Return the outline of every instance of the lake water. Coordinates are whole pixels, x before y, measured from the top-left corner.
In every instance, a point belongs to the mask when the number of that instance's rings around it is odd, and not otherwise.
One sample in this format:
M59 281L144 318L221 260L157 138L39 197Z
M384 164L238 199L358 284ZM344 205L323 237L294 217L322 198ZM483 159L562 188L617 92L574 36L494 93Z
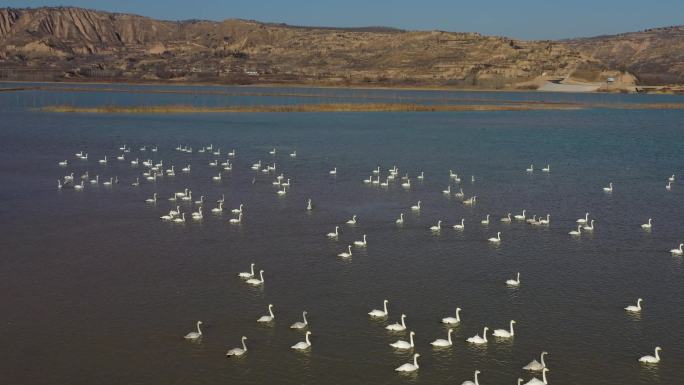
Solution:
M53 114L31 110L45 104L198 104L366 101L369 94L378 100L463 99L570 101L612 103L684 102L681 96L591 95L294 89L309 96L259 96L264 88L217 88L225 95L155 94L90 90L83 92L44 91L0 92L0 256L0 286L3 320L0 326L0 384L461 384L479 368L481 384L515 384L518 377L533 378L520 368L547 350L548 384L679 384L684 376L684 273L683 260L667 252L684 240L684 113L680 110L611 110L426 113L281 113L145 115ZM187 187L206 200L204 221L175 224L158 219L177 205L166 198ZM409 330L414 330L420 368L416 374L398 375L393 369L411 360L411 352L396 352L387 344L409 336L384 329L404 313ZM163 161L165 170L174 164L177 175L131 187L145 167L131 167L130 159ZM116 176L120 182L111 187L86 185L84 192L57 188L57 179L74 171L77 180L85 171L103 181ZM474 346L464 341L486 327L506 329L511 318L517 320L515 338ZM412 177L408 191L396 181L386 188L362 183L379 164L384 178L393 165ZM463 308L451 349L433 349L428 342L447 335L440 318L452 315L456 306ZM307 310L313 345L307 353L290 350L305 334L288 329ZM518 214L525 208L530 215L552 214L549 227L498 221L508 213ZM264 287L252 288L236 276L253 262L266 271ZM218 172L207 163L236 149L233 169L218 183L210 178ZM209 212L224 193L227 210L245 204L242 224L229 225L230 211L216 216ZM595 231L574 239L568 233L588 211L595 221ZM449 184L479 198L473 208L441 193ZM292 184L286 196L278 196L272 182L282 171ZM662 362L649 366L636 362L640 356L653 353L654 346L662 346ZM247 336L248 354L238 359L225 357L226 350L239 346L241 336ZM387 320L371 320L366 312L381 307L384 298L390 301ZM368 248L354 248L350 260L336 256L367 233ZM202 319L204 336L195 343L183 339ZM276 173L253 172L251 163L277 163ZM642 296L644 310L637 317L622 310ZM211 143L223 150L219 157L195 151ZM256 323L274 303L275 323ZM512 290L504 282L521 272L521 287ZM115 160L123 143L133 148L124 161ZM342 233L337 241L325 237L338 224ZM463 177L460 185L449 181L449 169ZM193 146L192 155L174 150L178 144ZM502 242L497 247L486 241L500 231ZM158 145L158 153L137 151L143 145ZM439 220L444 222L439 235L427 229ZM667 177L677 174L671 192L665 189ZM88 162L74 159L81 149L89 154ZM154 206L143 202L157 192L160 198ZM359 216L356 227L343 224L353 215ZM652 232L639 227L653 217ZM464 217L464 232L451 228ZM611 181L615 188L610 195L601 190ZM179 204L188 215L197 205ZM488 213L493 217L488 226L479 223ZM532 162L537 170L531 175L524 171ZM421 212L409 209L421 199ZM406 223L394 224L403 211ZM285 95L293 89L269 89ZM191 163L190 175L179 170ZM107 155L106 167L96 162ZM315 209L305 210L310 197ZM549 162L551 173L540 171ZM68 158L67 168L56 165Z

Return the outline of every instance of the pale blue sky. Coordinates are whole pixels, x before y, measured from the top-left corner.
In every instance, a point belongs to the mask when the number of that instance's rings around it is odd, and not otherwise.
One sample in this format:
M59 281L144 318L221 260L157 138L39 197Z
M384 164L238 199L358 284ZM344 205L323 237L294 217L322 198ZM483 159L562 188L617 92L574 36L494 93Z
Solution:
M67 5L119 12L134 13L156 18L174 20L191 18L217 20L236 18L301 25L350 27L355 26L387 26L415 30L438 29L442 30L476 32L492 35L502 35L525 39L555 39L635 31L653 27L684 24L684 0L637 1L633 0L575 0L562 2L551 0L493 0L485 1L435 0L408 1L332 0L305 1L301 0L266 0L238 1L228 0L61 0L28 1L4 0L0 6L19 7L38 7L44 5Z

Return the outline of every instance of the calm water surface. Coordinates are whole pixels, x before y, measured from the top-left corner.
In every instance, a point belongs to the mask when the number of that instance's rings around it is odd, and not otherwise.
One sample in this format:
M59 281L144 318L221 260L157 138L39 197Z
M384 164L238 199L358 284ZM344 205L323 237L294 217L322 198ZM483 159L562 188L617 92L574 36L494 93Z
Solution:
M0 329L0 384L461 384L479 368L481 384L515 384L517 378L531 379L521 368L546 349L549 384L679 384L684 375L684 275L682 258L667 253L684 239L684 115L681 111L603 110L523 112L121 115L47 114L28 109L65 98L84 105L108 98L106 93L0 92L0 248L0 289L4 317ZM206 200L204 221L179 225L158 220L176 205L166 198L187 187ZM409 334L387 332L383 327L398 320L404 312L409 329L415 331L420 370L412 375L397 375L392 369L411 360L411 352L396 352L387 345ZM210 144L238 152L233 169L220 183L210 180L217 170L207 166L213 155L173 151L179 143L198 147ZM165 168L192 165L192 173L129 186L144 169L130 167L130 159L164 160ZM600 98L602 102L683 102L681 97L566 95L522 93L515 97L545 100ZM73 171L77 177L87 171L103 180L116 176L122 182L112 187L87 185L84 191L56 190L56 180ZM378 164L384 176L392 165L414 177L409 191L395 183L384 189L362 183ZM517 321L515 338L475 348L464 341L484 328L507 328L510 319ZM453 314L456 305L462 307L462 323L455 328L453 349L433 349L428 342L447 335L440 318ZM252 162L273 163L293 182L286 196L276 196L272 175L250 171ZM465 196L478 195L478 204L470 208L440 192L449 185L449 168L462 175ZM532 215L551 213L550 227L499 223L499 217L525 210ZM297 353L288 347L304 339L303 333L288 329L298 319L308 310L313 349ZM245 204L243 224L229 225L230 212L215 216L208 212L223 193L229 209ZM235 276L252 262L266 271L263 288L251 288ZM596 220L594 233L574 239L567 234L587 211ZM224 352L239 345L240 336L248 336L248 353L240 359L227 359ZM384 298L390 299L388 320L372 321L365 313L381 306ZM636 361L662 345L662 363L648 368ZM367 233L368 249L355 248L349 261L335 256ZM194 343L182 339L198 320L204 321L204 338ZM643 296L643 314L632 317L622 310ZM256 323L273 303L277 320L270 326ZM114 159L123 143L134 149L123 163ZM132 101L159 96L118 93L115 98ZM503 283L520 271L522 285L511 290ZM340 240L333 242L324 236L341 224ZM671 191L665 191L666 178L675 172L678 178ZM78 161L72 155L82 149L89 153L89 161ZM137 151L142 145L159 145L159 153ZM427 230L439 220L445 225L439 235ZM462 233L450 228L463 217L467 225ZM143 203L156 191L161 197L155 206ZM501 230L501 246L485 241ZM354 214L359 216L355 228L342 224ZM423 205L419 215L408 209L420 199ZM511 99L509 94L485 93L488 98ZM653 231L641 231L641 227L652 216ZM406 221L400 228L393 222L403 211ZM611 181L616 187L611 195L601 189ZM551 174L538 172L545 163L551 163ZM162 97L185 103L187 95ZM538 170L531 176L524 171L532 162ZM305 211L307 198L313 198L314 211ZM493 217L489 226L479 224L488 213ZM339 169L336 178L327 174L334 166ZM56 166L64 158L71 163L65 168ZM225 104L206 95L209 104ZM96 163L107 154L108 166ZM423 170L425 181L414 179ZM182 204L188 214L194 205Z

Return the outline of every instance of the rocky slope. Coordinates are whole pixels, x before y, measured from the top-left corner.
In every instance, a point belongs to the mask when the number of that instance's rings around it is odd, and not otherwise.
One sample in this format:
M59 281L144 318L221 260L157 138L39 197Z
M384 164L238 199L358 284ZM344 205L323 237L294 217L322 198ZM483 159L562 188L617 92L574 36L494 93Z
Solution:
M611 52L627 53L627 49L614 47L613 40L622 47L626 44L611 37L569 41L523 41L471 33L457 33L437 31L405 31L386 28L310 28L261 23L243 20L209 21L161 21L134 15L109 13L77 8L0 9L0 79L41 80L62 80L67 79L136 81L151 80L202 81L233 83L269 83L411 85L429 85L483 88L532 88L545 80L579 74L581 79L606 77L621 69L633 72L639 77L642 70L650 80L655 73L667 74L667 79L682 81L683 67L671 65L668 55L659 56L656 65L647 61L652 50L661 52L657 37L649 37L648 46L640 50L639 59L635 61L627 54L617 58ZM635 35L632 43L637 47L641 35Z

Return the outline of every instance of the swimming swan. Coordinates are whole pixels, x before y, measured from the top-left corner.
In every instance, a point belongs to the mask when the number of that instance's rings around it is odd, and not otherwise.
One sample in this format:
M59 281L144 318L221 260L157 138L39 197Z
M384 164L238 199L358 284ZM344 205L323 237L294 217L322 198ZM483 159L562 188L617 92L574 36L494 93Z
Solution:
M448 317L442 318L442 323L452 325L460 323L460 314L461 308L457 307L455 313L456 317Z
M311 331L307 331L305 335L305 341L298 342L298 343L290 347L293 349L298 350L305 350L311 347L311 344L309 339L309 335L311 335Z
M247 279L255 277L254 276L254 269L255 263L251 263L250 266L250 272L241 272L237 275L241 278Z
M516 215L514 217L516 220L521 221L526 219L526 210L524 210L523 209L522 214Z
M365 234L363 235L363 239L362 241L358 241L358 240L354 242L354 246L361 247L366 247L367 245L367 235Z
M346 252L341 252L343 253L338 254L338 256L344 258L348 258L352 256L352 252L351 250L352 246L350 245L348 245L348 248Z
M420 211L421 207L421 201L418 201L416 205L412 206L411 205L411 210L416 211Z
M294 323L289 327L292 329L303 329L307 327L308 326L308 322L306 318L307 312L305 311L302 312L303 321L299 321Z
M520 274L518 271L517 276L517 278L515 279L508 279L505 283L509 286L519 286L520 284Z
M452 337L453 329L450 328L448 331L448 338L447 340L441 339L436 339L435 341L431 342L431 345L435 347L447 347L452 346Z
M578 225L577 230L573 230L568 233L569 235L573 236L577 236L581 235L581 230L582 226L580 225Z
M406 330L405 320L406 316L407 315L403 314L401 316L401 324L397 323L399 322L386 326L386 330L393 331L402 331Z
M346 222L347 224L351 225L355 225L357 222L357 216L355 215L353 215L351 219Z
M501 241L501 240L500 236L501 232L497 232L497 237L493 237L488 239L489 242L496 243L500 243Z
M678 249L671 249L670 252L671 253L674 255L680 255L684 254L684 248L683 250L684 244L683 242L682 244L680 244Z
M465 381L461 384L464 385L479 385L478 378L478 374L482 373L478 370L475 370L474 375L474 382L472 381Z
M510 338L514 336L514 331L513 326L516 322L515 320L511 320L510 323L510 330L501 329L497 329L493 331L493 336L501 338Z
M542 370L542 380L537 379L536 377L524 384L527 385L547 385L546 372L550 371L549 370L548 368L544 367Z
M626 311L631 312L639 312L642 310L641 303L643 300L642 298L638 298L636 306L632 305L630 305L624 308Z
M201 337L202 336L202 332L200 328L200 326L202 323L202 321L197 321L196 328L197 326L197 332L193 332L195 331L189 333L184 336L185 339L194 340L195 340Z
M649 218L648 221L648 223L640 225L642 229L650 230L652 227L652 218Z
M226 356L241 356L245 353L247 352L247 348L245 344L245 340L248 338L244 336L241 339L242 344L242 348L234 348L229 350L226 354Z
M264 270L260 270L259 275L260 273L260 278L252 278L247 280L246 283L247 283L254 286L258 286L263 284L264 283L264 279L263 276Z
M464 228L464 220L463 217L460 224L457 224L452 227L457 230L463 230Z
M434 232L439 232L441 229L441 220L438 220L437 224L433 226L430 227L430 230Z
M547 366L545 365L544 356L549 353L545 351L543 352L542 352L540 357L541 363L535 360L534 360L527 365L523 367L524 370L535 371L541 371Z
M389 301L387 299L383 300L383 310L379 310L375 309L369 312L368 314L372 317L379 318L386 317L388 314L388 310L387 306Z
M274 314L272 310L273 306L274 305L270 304L268 306L269 315L267 315L261 316L258 320L257 318L257 322L265 323L272 322L274 319Z
M484 327L483 331L483 335L482 337L476 334L475 336L471 337L469 337L466 341L470 343L479 344L483 344L487 343L487 335L488 327Z
M403 340L397 340L396 342L389 344L392 347L396 349L404 350L408 350L414 348L414 342L413 338L415 334L412 330L409 334L410 342L407 342Z
M400 372L411 372L416 371L419 367L417 362L417 358L421 355L417 353L415 353L413 357L413 363L406 363L395 369L395 371Z
M335 231L333 232L328 233L327 236L329 238L338 238L339 236L339 226L335 226Z
M646 355L639 358L639 362L646 363L656 363L660 362L659 351L663 350L659 347L655 347L655 356Z

